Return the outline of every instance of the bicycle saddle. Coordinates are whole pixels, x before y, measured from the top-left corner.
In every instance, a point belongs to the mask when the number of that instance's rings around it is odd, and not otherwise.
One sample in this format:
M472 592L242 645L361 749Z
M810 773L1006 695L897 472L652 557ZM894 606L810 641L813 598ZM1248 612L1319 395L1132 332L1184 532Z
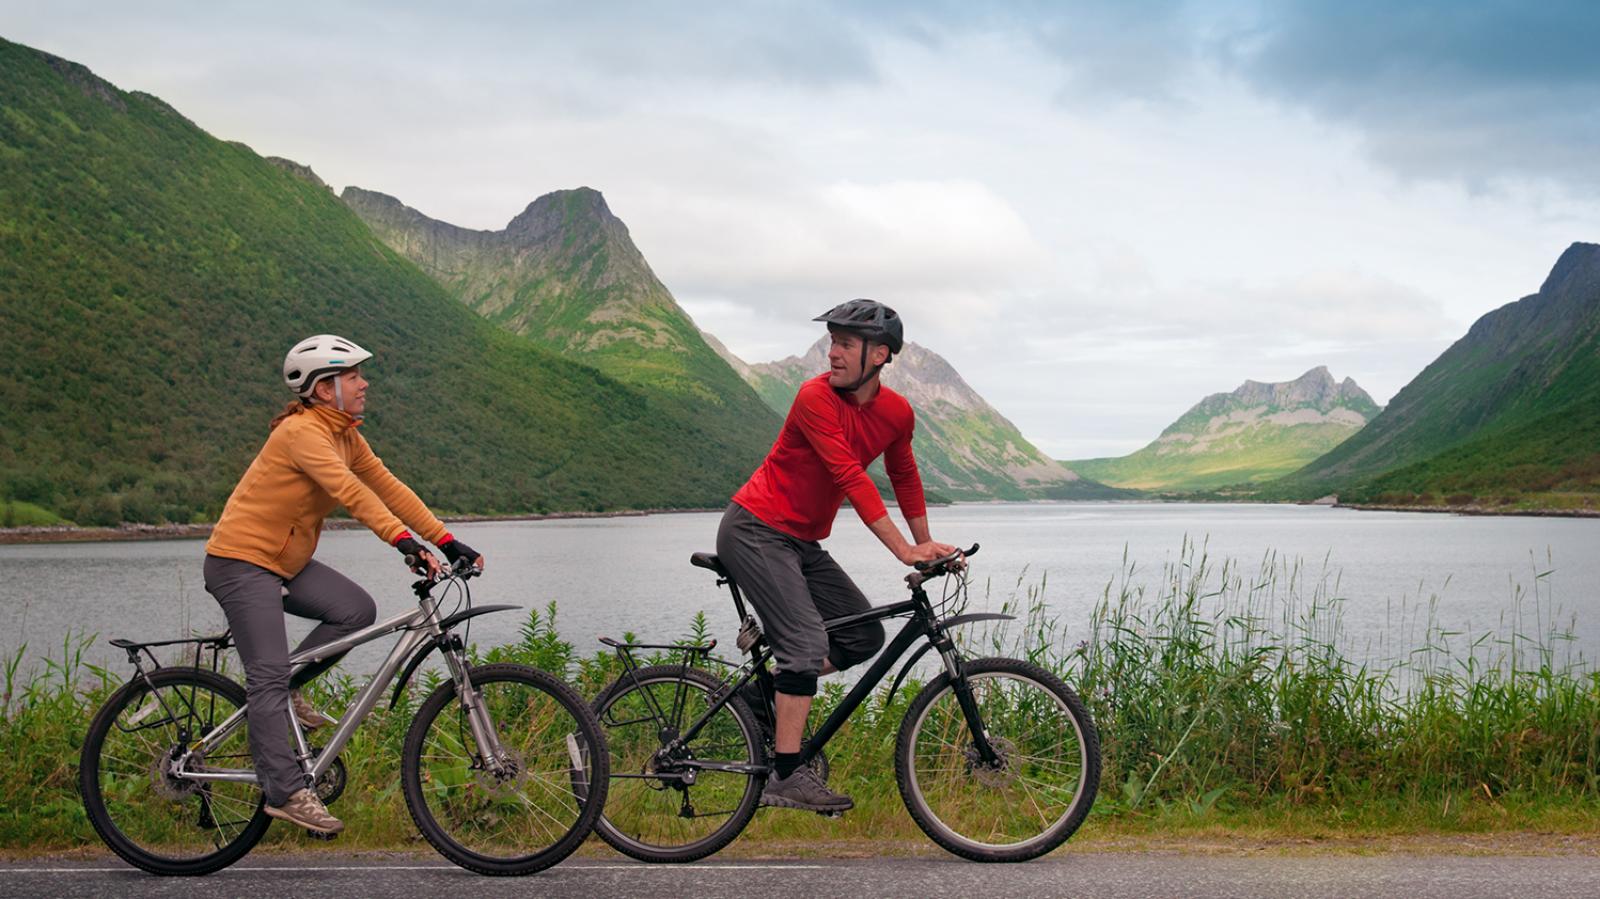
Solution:
M691 555L691 565L710 570L724 578L731 577L715 553L697 552Z

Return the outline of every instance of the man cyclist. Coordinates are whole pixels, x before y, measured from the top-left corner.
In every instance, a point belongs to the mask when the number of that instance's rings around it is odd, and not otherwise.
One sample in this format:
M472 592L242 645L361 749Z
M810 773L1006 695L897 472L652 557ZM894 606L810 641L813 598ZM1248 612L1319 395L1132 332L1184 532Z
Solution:
M853 299L814 319L826 323L830 332L829 371L802 384L776 441L762 464L734 496L721 521L717 537L717 555L755 607L775 659L775 769L764 789L763 804L825 812L844 811L854 805L849 797L829 789L810 769L799 764L804 729L820 675L843 670L873 657L885 641L883 627L876 621L828 634L823 620L869 610L870 602L818 541L827 537L843 500L847 497L863 522L895 557L907 566L956 552L956 547L931 540L920 478L912 450L913 410L902 395L880 384L879 374L903 345L903 324L893 309L870 299ZM891 519L865 467L882 455L897 502L911 534L909 542Z
M300 696L299 688L337 663L338 655L307 665L291 677L284 613L320 620L295 651L327 643L374 623L376 606L366 590L313 557L326 515L341 505L386 542L430 572L438 572L438 562L412 535L409 527L441 549L452 564L462 558L483 568L483 557L453 536L414 493L388 470L357 430L365 413L367 382L359 368L372 355L353 342L334 335L317 335L297 343L285 356L282 382L297 395L269 424L269 436L229 498L207 544L203 571L205 587L221 605L245 669L249 745L268 815L325 834L339 833L344 824L329 813L307 782L286 736L290 711L307 730L332 723Z

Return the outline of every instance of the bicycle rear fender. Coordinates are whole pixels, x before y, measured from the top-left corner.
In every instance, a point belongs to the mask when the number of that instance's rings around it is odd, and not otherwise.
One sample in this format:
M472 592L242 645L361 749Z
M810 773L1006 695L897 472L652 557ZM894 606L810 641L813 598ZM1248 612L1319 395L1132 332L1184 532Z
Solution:
M403 690L411 677L431 653L442 645L439 637L427 643L412 656L400 675L391 696L390 709L395 708ZM447 630L460 622L479 615L506 610L521 609L520 605L496 604L476 607L453 614L440 621L441 630Z
M997 613L970 613L951 617L940 622L942 628L949 629L984 620L1015 620L1016 616ZM895 678L888 694L891 700L912 668L921 657L933 648L933 643L926 643L912 655Z

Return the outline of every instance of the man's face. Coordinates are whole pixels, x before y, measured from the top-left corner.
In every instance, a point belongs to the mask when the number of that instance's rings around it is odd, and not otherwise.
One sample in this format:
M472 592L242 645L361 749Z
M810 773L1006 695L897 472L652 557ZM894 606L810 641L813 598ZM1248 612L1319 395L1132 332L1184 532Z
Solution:
M317 399L322 403L337 407L333 382L336 378L340 383L345 412L354 417L359 417L364 414L366 390L369 382L364 378L359 366L321 380L314 389Z
M857 334L844 331L830 331L831 343L828 355L830 370L829 385L836 388L848 388L859 380L863 372L862 355L863 344L868 344L867 365L881 365L887 356L887 348L866 341Z

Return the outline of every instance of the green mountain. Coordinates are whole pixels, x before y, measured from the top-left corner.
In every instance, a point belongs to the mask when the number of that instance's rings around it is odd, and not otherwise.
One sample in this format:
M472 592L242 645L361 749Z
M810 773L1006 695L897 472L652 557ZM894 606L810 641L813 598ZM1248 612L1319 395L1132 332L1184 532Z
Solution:
M1483 315L1464 335L1395 396L1387 408L1360 433L1269 489L1290 496L1337 490L1345 501L1523 503L1542 506L1592 502L1600 495L1600 246L1576 242L1563 253L1538 292Z
M1156 491L1194 491L1268 480L1293 472L1359 432L1381 409L1350 377L1337 383L1326 367L1319 366L1290 382L1266 383L1248 380L1231 392L1211 394L1187 411L1150 444L1128 456L1071 461L1065 463L1084 476L1116 486Z
M906 396L916 412L917 422L913 445L926 488L958 500L1009 499L1101 499L1132 495L1087 480L1040 452L1006 419L969 386L944 358L910 341L883 373L883 383ZM712 343L746 379L773 410L786 414L802 382L828 369L826 335L804 354L769 363L746 364L717 343Z
M758 462L772 435L764 424L734 431L685 411L685 403L564 358L468 311L420 269L385 245L339 198L290 164L268 162L244 146L214 139L156 97L122 91L74 63L0 40L0 333L0 496L85 524L212 518L266 434L266 422L289 397L276 381L285 348L308 333L342 333L371 349L372 407L364 432L396 471L439 509L482 513L721 505Z
M768 440L779 424L732 369L706 343L699 330L652 271L600 193L588 188L553 192L537 199L499 231L469 230L430 218L386 195L349 186L341 197L387 244L439 281L453 296L484 317L558 352L581 360L622 381L681 394L728 414L724 426L760 429Z

